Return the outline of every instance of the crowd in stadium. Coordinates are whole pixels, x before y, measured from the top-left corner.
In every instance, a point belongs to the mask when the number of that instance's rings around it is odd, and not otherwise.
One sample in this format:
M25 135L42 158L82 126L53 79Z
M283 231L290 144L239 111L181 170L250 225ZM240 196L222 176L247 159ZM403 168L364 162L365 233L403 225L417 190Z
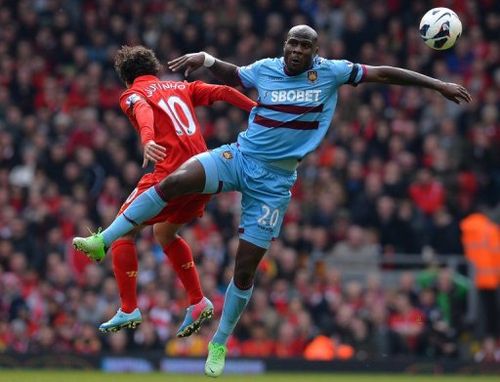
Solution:
M397 283L387 286L380 268L398 254L462 255L459 221L477 206L493 207L500 202L500 135L499 110L500 79L499 10L495 1L373 1L362 7L355 1L260 0L163 1L72 0L32 1L0 1L0 278L0 350L21 353L51 351L96 354L104 350L117 354L157 349L171 355L203 355L216 322L188 339L175 339L175 332L187 305L185 293L149 229L138 239L139 267L139 305L146 321L136 330L101 335L96 327L111 317L120 305L110 260L95 265L71 248L71 237L109 224L141 175L142 151L134 129L119 109L118 98L124 87L112 69L113 54L119 46L143 44L153 49L163 63L182 54L203 50L241 66L263 57L281 56L286 31L291 25L307 23L319 30L321 56L374 65L397 65L464 85L473 95L473 103L458 106L430 90L369 85L343 86L333 124L323 144L300 164L299 177L280 237L274 243L260 269L253 297L229 346L229 355L318 358L314 348L325 337L332 348L330 359L363 359L404 355L456 357L500 362L500 327L478 334L467 312L467 297L473 281L449 267L399 270ZM214 196L204 216L181 231L193 250L205 294L215 303L217 318L220 314L224 290L232 275L239 214L238 193ZM453 50L434 52L421 41L417 31L419 18L433 5L447 5L460 15L465 32ZM232 141L246 127L246 114L223 103L197 110L209 148ZM215 82L204 70L189 78ZM161 78L183 80L183 76L164 70Z

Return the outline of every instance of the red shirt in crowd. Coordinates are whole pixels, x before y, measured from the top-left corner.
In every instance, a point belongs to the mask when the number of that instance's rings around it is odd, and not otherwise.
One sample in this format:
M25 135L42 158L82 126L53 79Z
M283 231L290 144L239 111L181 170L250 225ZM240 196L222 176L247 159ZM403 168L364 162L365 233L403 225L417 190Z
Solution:
M419 309L415 308L411 308L406 312L402 312L396 313L390 316L389 321L389 326L392 330L396 332L405 338L407 344L410 349L416 349L418 337L422 331L424 327L425 316Z
M426 214L431 215L438 210L444 205L445 199L445 191L443 186L440 182L436 181L431 181L430 183L424 184L414 184L410 186L409 193L412 199L419 208Z

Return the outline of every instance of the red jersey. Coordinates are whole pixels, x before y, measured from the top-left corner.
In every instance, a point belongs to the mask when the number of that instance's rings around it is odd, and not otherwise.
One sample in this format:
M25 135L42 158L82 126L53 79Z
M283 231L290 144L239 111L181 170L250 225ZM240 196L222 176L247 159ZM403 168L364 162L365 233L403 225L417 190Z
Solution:
M207 84L200 81L191 82L183 81L163 81L152 75L144 75L136 78L131 87L121 94L120 101L120 106L140 134L142 145L151 140L166 148L166 158L162 161L155 164L155 173L162 177L172 172L191 157L207 150L195 112L193 107L210 105L215 101L224 100L248 112L257 104L236 90L228 86Z

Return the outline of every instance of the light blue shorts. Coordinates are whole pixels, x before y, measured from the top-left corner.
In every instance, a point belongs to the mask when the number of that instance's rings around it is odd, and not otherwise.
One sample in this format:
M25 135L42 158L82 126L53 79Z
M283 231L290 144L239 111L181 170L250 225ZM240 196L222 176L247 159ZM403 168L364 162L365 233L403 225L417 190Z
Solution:
M270 246L271 241L278 236L283 220L291 198L290 190L297 178L296 171L288 171L272 166L243 154L238 148L236 144L222 146L214 150L197 155L196 157L204 167L206 176L206 183L203 193L210 194L219 192L238 191L242 193L240 225L239 230L240 238L266 249Z

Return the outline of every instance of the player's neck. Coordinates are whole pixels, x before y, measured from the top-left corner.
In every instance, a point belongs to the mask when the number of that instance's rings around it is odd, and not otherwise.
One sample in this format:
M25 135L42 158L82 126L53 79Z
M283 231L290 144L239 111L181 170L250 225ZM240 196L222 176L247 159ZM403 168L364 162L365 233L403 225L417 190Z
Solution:
M302 71L294 73L295 72L291 72L287 67L285 63L283 66L284 70L284 73L288 76L296 76L301 74L309 70L313 67L313 61L311 61L310 65Z

